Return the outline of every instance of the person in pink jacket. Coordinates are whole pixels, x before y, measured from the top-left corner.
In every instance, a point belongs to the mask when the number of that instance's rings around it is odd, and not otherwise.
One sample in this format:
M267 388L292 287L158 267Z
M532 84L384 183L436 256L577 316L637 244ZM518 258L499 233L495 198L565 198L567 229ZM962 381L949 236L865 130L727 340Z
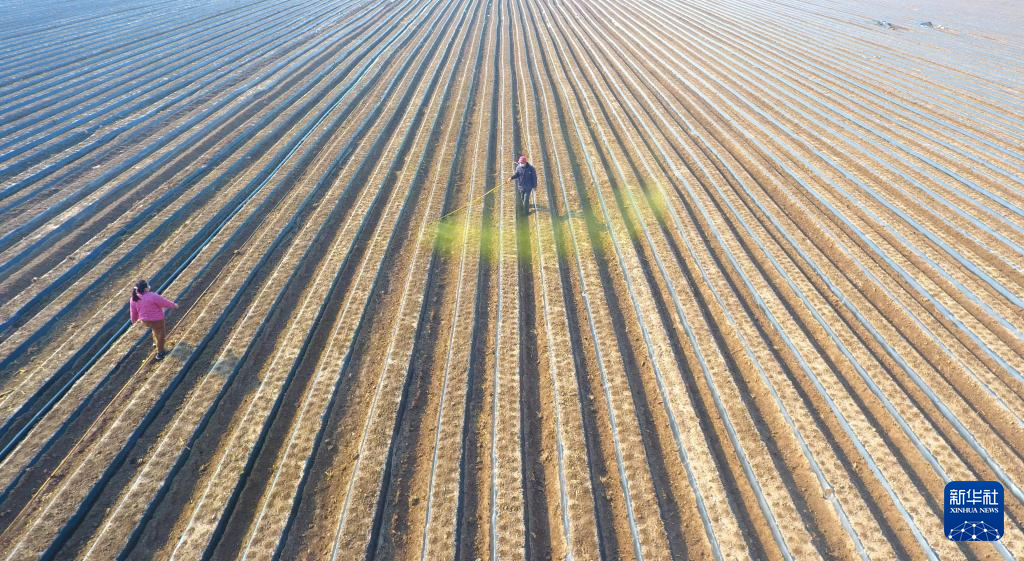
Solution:
M165 341L166 333L164 315L164 309L177 309L177 304L154 292L149 291L148 283L144 280L139 280L133 289L129 305L132 325L141 320L146 327L150 328L157 347L156 360L161 360L166 356Z

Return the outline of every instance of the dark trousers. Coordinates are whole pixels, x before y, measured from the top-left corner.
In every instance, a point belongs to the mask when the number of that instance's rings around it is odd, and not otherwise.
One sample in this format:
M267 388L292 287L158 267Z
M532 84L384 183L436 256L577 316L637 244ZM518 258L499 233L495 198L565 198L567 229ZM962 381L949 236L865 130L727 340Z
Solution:
M532 188L531 190L519 191L520 200L519 202L522 207L525 211L529 209L529 203L530 197L532 193Z

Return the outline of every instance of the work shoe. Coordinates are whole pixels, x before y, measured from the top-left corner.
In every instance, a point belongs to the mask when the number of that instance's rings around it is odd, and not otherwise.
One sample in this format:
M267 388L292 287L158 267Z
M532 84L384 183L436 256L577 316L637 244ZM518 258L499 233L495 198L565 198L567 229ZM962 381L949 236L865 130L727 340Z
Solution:
M164 359L167 355L169 353L165 352L158 352L155 357L155 361L160 361Z

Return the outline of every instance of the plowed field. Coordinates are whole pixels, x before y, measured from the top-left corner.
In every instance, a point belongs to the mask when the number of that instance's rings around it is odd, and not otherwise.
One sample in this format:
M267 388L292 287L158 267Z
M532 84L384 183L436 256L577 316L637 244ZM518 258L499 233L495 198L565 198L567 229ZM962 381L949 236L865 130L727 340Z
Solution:
M1024 559L1024 32L1024 16L1015 2L790 0L219 0L83 0L67 3L4 2L0 14L0 561L28 559L532 559ZM998 481L1005 487L1006 537L997 543L952 542L943 535L944 484L956 480ZM171 354L157 362L147 331L128 322L129 289L139 277L181 306L167 316ZM528 210L519 208L510 176L520 153L535 163L540 183Z

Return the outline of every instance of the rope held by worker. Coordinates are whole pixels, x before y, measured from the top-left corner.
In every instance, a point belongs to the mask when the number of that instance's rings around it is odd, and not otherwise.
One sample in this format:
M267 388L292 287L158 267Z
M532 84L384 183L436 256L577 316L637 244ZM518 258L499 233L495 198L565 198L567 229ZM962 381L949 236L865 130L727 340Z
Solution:
M451 211L439 218L438 222L442 221L451 215L466 209L474 203L494 191L498 187L493 187L482 194L472 199L465 204L461 207Z

